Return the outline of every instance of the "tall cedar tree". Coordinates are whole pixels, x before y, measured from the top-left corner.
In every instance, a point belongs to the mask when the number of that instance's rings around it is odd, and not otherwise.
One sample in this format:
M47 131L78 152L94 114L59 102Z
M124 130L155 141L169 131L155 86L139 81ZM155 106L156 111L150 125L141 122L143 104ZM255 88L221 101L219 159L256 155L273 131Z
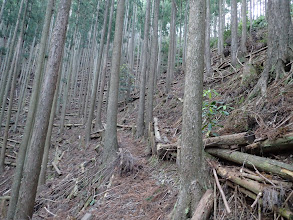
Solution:
M121 54L122 38L123 32L125 0L120 0L118 3L117 10L115 27L115 31L113 47L111 72L110 85L109 97L107 109L107 124L105 134L105 140L103 154L103 164L107 165L113 161L116 157L116 153L118 149L117 132L117 118L119 83L120 64L121 58Z
M293 36L292 23L290 13L290 1L285 1L269 0L267 5L268 13L268 44L267 59L265 67L260 79L254 90L249 96L253 96L260 88L262 93L265 97L267 90L267 85L269 81L270 77L275 80L277 80L287 72L290 70L290 65L286 66L293 58L292 46L293 40Z
M182 142L180 163L180 190L173 216L173 220L181 220L186 219L191 216L204 192L206 173L204 169L202 133L202 109L204 60L204 56L205 38L205 32L206 0L190 0L189 26L188 33L187 56L185 84L183 113Z
M48 63L44 76L44 80L39 102L35 120L35 125L32 134L30 150L27 154L26 161L24 168L24 172L19 194L19 197L14 218L16 220L20 220L31 219L33 214L34 206L38 184L38 181L40 172L46 137L49 121L51 108L53 101L58 75L59 69L62 59L62 54L64 47L70 8L71 4L71 0L61 0L59 3L59 9L51 41Z
M144 127L145 127L144 123L145 99L146 81L147 63L147 59L149 35L149 31L150 11L150 5L151 1L147 0L146 10L145 15L144 36L143 48L142 65L142 69L141 74L139 102L139 107L137 121L137 132L136 137L141 137L144 133Z

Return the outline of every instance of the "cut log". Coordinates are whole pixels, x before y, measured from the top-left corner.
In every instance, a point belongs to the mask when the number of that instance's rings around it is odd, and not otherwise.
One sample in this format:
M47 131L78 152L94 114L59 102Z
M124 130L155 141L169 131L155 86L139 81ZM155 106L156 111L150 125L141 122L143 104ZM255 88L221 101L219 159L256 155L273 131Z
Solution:
M154 117L154 130L155 134L156 142L163 142L163 141L160 134L158 124L158 118L156 117Z
M159 143L157 144L157 148L156 150L157 154L159 157L163 157L164 158L166 156L167 152L171 151L175 152L173 151L177 151L177 144L165 144Z
M64 124L64 127L76 127L83 126L83 124ZM58 124L53 124L54 127L60 127L60 125Z
M119 128L128 129L133 129L134 126L130 125L125 125L117 124L118 129Z
M215 137L208 138L203 140L203 141L205 148L212 147L218 147L224 145L245 145L253 143L254 139L255 141L255 136L253 133L249 132L245 132L243 133L234 134L230 135L226 135Z
M265 153L279 151L285 150L289 150L289 149L293 150L293 133L288 133L290 134L287 134L282 137L275 140L267 140L255 143L248 145L244 148L247 151L251 151L254 153Z
M101 130L99 130L95 132L91 133L90 138L92 139L96 139L102 137L104 132L105 132L105 129Z
M153 123L149 123L148 136L148 145L151 151L152 156L153 155L156 155L157 154L156 147L155 137L152 124Z
M213 206L213 200L214 202L213 194L213 190L209 189L208 189L203 196L200 201L197 207L191 220L205 220L209 219L209 217L211 213Z
M276 174L285 179L292 181L293 179L293 166L279 161L263 157L256 156L245 153L238 152L236 151L232 152L229 150L211 148L213 149L206 149L206 152L214 156L230 161L234 162L238 164L244 164L250 168L254 168L254 166L258 169L265 172Z

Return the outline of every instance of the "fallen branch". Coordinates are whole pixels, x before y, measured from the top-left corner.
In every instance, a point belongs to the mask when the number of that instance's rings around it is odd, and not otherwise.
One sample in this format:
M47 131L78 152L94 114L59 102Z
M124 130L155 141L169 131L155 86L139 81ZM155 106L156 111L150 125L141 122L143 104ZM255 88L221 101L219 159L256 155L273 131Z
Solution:
M244 56L247 58L251 57L251 56L261 52L267 49L269 47L267 46L265 47L264 47L252 53L249 53L251 54Z
M20 144L20 142L12 139L9 139L6 141L15 143L17 144ZM4 140L2 139L4 138L0 137L1 140Z
M213 172L217 186L219 190L221 195L224 202L224 204L228 214L231 213L231 210L228 204L227 200L220 184L219 181L216 170L214 169L216 168L213 168Z

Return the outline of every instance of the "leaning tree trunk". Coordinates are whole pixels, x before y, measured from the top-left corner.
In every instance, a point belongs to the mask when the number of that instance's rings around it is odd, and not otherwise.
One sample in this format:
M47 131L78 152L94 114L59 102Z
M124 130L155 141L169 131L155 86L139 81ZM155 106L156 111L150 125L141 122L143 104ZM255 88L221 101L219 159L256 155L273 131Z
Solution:
M0 163L0 173L2 174L4 170L5 162L5 155L7 146L9 127L10 129L10 123L12 110L13 100L15 89L16 87L17 73L20 68L19 65L20 65L20 61L22 46L22 39L23 41L22 34L21 33L19 40L15 53L16 53L14 65L11 67L13 71L12 72L12 78L10 91L9 96L9 102L5 127L3 140L3 144L1 148Z
M109 99L107 109L107 125L105 133L105 140L103 152L103 162L105 165L109 164L116 158L116 154L118 150L117 129L117 120L118 98L119 77L120 69L121 51L123 30L124 16L125 0L120 0L117 7L116 21L115 26L115 31L113 47L112 59L112 63L110 83Z
M19 193L20 183L21 182L24 163L26 152L30 137L32 125L33 125L33 120L35 113L38 101L39 89L40 81L43 67L45 52L47 44L50 26L54 5L55 0L48 0L47 6L45 20L43 27L42 35L40 45L40 51L38 57L38 61L36 69L35 78L33 84L33 86L29 109L23 136L17 158L16 163L17 164L14 176L13 181L11 192L11 197L7 217L9 220L13 219L15 211Z
M51 42L49 57L44 79L43 87L40 96L40 101L38 106L38 110L36 114L36 122L32 134L30 150L27 154L22 183L20 188L19 197L14 218L15 220L20 219L29 219L32 217L36 195L39 176L40 172L46 137L52 104L58 76L58 72L62 58L62 52L64 47L67 28L69 13L71 4L71 0L61 0L59 4L59 10L56 21Z
M49 124L47 133L46 138L44 152L42 161L41 170L38 182L38 186L43 185L46 183L46 179L47 167L49 156L49 152L51 144L51 139L53 128L53 124L56 112L57 101L60 87L61 75L61 66L60 64L58 78L57 83L57 87L55 91L52 108L51 108Z
M181 178L180 190L175 209L174 208L173 219L178 220L185 219L190 215L191 217L204 192L205 179L202 138L202 101L203 85L204 57L201 55L204 54L205 36L205 18L206 0L190 0L189 26L188 39L188 43L186 71L183 114L182 137L182 142L180 163L180 180Z
M231 45L231 64L235 67L236 67L237 61L237 51L238 47L237 38L237 28L238 30L237 23L237 0L232 0L231 3L231 36L232 40Z
M2 73L3 75L1 79L0 98L0 105L2 105L2 102L6 102L6 100L4 98L4 94L6 86L8 86L6 82L8 77L11 65L10 66L11 59L13 56L14 49L17 35L17 32L19 27L20 17L22 13L24 5L25 5L25 0L22 0L20 4L20 8L18 14L17 20L13 34L9 46L9 51L7 56L6 65L3 73ZM0 122L1 124L1 120Z

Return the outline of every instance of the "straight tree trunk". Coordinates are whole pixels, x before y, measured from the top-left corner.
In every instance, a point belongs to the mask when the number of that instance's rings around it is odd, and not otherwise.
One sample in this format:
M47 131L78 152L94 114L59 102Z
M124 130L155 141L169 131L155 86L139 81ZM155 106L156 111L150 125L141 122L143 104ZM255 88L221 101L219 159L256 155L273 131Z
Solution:
M166 81L166 94L168 94L170 90L171 84L173 79L175 64L176 46L175 47L176 41L176 14L177 10L176 8L176 4L174 0L172 0L172 8L170 26L170 35L169 44L168 59L168 63Z
M231 45L231 64L235 67L236 67L237 61L237 51L238 47L237 38L237 31L238 27L237 22L237 0L231 0L231 36L232 40Z
M115 31L113 48L112 59L112 63L110 83L109 99L107 108L107 125L105 133L105 140L103 152L103 164L106 165L110 164L116 157L116 154L118 150L117 129L117 120L118 98L119 77L120 69L121 51L123 30L124 16L125 0L120 0L118 3L117 10L115 26Z
M143 59L141 76L140 79L140 88L139 103L139 107L137 121L137 132L136 137L141 137L144 133L144 118L145 112L144 114L145 108L145 94L147 65L147 60L149 31L150 11L150 0L147 0L146 10L145 15L144 36L143 53L142 59Z
M101 64L104 48L104 43L106 32L106 28L108 19L108 14L110 2L110 0L106 0L106 6L104 14L104 20L102 32L100 42L100 46L99 53L97 59L96 71L94 72L94 76L93 83L92 92L91 96L89 113L87 122L86 127L86 132L85 139L88 146L88 144L90 139L90 135L91 131L93 118L94 114L94 110L96 102L96 97L98 86L99 76Z
M218 55L221 56L222 59L224 55L224 41L223 37L224 31L223 33L224 29L224 24L223 19L224 15L223 8L223 1L225 0L219 0L219 29L218 34L219 32L218 37Z
M132 82L132 78L134 75L134 69L133 71L134 65L134 49L135 41L134 43L135 38L135 34L136 16L136 5L134 5L133 8L134 16L133 14L132 23L132 28L130 44L129 55L130 63L129 72L127 80L127 88L126 101L129 102L130 100L131 92Z
M187 62L187 69L186 69L183 114L182 137L182 142L180 162L180 180L181 178L180 190L176 205L173 215L173 219L179 220L188 218L186 216L192 216L195 209L205 191L202 186L205 186L205 176L203 155L202 134L202 103L203 85L204 57L201 55L204 54L205 36L206 0L190 0L189 26L188 39Z
M67 28L69 13L71 4L71 0L61 0L59 3L59 9L52 37L48 61L48 63L44 77L43 87L40 96L40 101L38 106L38 110L36 114L36 122L32 134L30 149L27 155L21 187L20 188L19 197L14 218L16 220L30 219L32 217L40 172L46 137L49 121L51 109L55 92L59 69L62 58L62 52L64 47Z
M104 95L104 91L106 82L106 78L107 68L109 58L108 57L110 44L110 40L112 27L113 14L114 8L114 0L112 0L108 27L107 40L105 51L104 62L101 77L100 90L98 100L97 112L96 121L96 127L99 129L103 127L101 118L102 116L102 107Z
M154 13L152 42L151 49L151 55L150 68L148 85L147 104L148 104L147 109L147 121L146 119L147 130L150 126L148 125L153 122L153 108L154 90L155 76L157 57L158 59L158 28L159 12L160 0L155 0Z
M210 7L210 0L206 0L206 20L205 39L205 59L206 73L206 77L211 77L213 73L212 71L211 62L210 42Z
M11 192L11 197L7 217L8 220L13 220L16 206L18 199L20 184L22 177L24 162L31 132L33 124L33 120L35 113L38 101L39 88L42 71L44 60L45 52L48 39L49 31L54 5L54 0L48 0L44 24L42 34L40 45L40 51L38 57L38 61L36 69L35 77L33 85L32 93L29 108L29 112L27 118L23 137L20 146L20 150L19 150L16 162L16 168L14 176L13 181Z
M241 49L242 53L247 53L246 43L247 39L247 27L246 29L247 24L246 13L247 9L246 0L242 0L242 9L241 7L242 11L242 27L241 44Z
M63 97L61 113L60 119L59 134L63 133L64 129L64 125L66 110L70 85L72 79L73 71L73 65L75 54L74 50L70 50L71 58L68 64L69 69L68 67L67 75L65 83L65 87L63 93Z
M249 13L250 19L249 18L250 22L250 37L252 40L252 30L253 16L252 12L253 13L252 11L253 9L252 6L252 0L250 0L250 7L249 5L250 9L250 15Z
M162 38L163 40L162 31L162 22L160 22L159 29L159 40L158 47L159 47L158 51L159 49L158 54L158 58L156 72L156 76L155 81L159 80L158 79L161 75L161 64L162 60L161 62L162 56ZM156 83L155 84L156 86Z
M187 0L186 3L185 14L184 29L184 39L183 52L183 56L182 61L183 59L183 66L182 64L184 71L186 68L186 56L187 50L186 46L187 44L187 40L188 24L188 13L187 13L189 6L189 0Z

